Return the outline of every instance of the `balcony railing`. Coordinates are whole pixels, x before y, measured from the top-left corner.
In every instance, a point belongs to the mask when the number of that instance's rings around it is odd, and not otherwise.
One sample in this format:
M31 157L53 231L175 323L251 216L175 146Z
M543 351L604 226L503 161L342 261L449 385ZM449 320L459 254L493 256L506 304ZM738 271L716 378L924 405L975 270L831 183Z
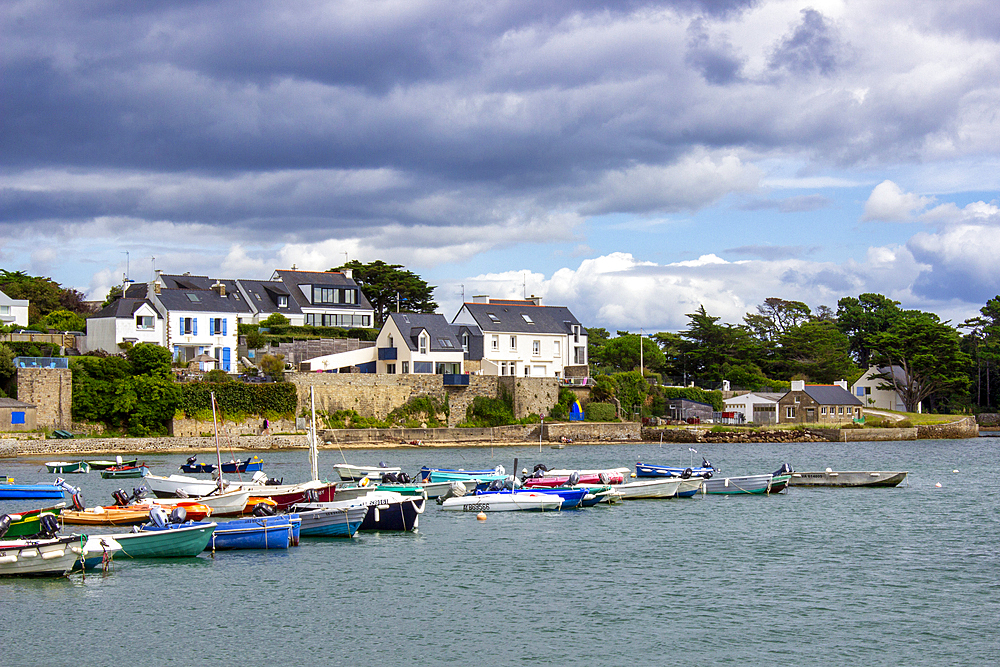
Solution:
M378 348L378 360L383 361L390 361L397 360L397 348L393 347L388 347L384 348Z

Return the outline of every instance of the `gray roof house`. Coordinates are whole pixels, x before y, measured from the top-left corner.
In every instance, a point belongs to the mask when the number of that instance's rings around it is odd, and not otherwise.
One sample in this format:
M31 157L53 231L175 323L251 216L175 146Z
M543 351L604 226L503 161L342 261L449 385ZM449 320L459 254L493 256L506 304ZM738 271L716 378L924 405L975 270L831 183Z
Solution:
M369 328L373 326L374 318L373 308L352 276L350 271L344 272L328 272L285 270L278 269L272 274L271 281L278 281L283 285L301 313L304 325L352 328L364 327Z
M380 331L376 344L378 355L376 372L391 374L426 374L430 373L456 375L463 373L464 353L458 335L458 327L449 323L444 316L436 313L391 313Z
M549 377L587 377L587 336L585 328L566 306L542 306L539 296L523 300L492 299L479 295L463 305L451 322L468 328L464 332L469 338L469 361L475 361L473 350L479 352L479 345L472 342L477 336L477 327L482 336L481 359L481 372L485 374Z
M863 418L863 404L847 390L846 381L841 381L833 385L807 385L802 381L792 381L790 390L778 400L778 423L802 423L837 424Z

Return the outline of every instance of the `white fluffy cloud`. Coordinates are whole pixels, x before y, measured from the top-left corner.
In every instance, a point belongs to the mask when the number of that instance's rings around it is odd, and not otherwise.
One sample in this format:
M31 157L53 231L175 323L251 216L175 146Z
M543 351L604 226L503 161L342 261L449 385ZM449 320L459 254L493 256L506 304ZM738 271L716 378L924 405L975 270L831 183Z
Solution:
M906 193L895 183L889 180L885 180L874 188L864 207L863 221L911 222L917 214L921 212L934 202L933 197L925 197L910 193Z

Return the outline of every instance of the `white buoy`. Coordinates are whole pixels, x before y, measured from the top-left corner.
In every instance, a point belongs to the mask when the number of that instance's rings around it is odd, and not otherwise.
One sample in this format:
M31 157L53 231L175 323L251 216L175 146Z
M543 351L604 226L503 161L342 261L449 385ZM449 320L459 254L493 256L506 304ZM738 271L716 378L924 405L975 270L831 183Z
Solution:
M483 512L479 512L476 517L478 521L483 521L487 520L487 515Z
M942 484L939 482L935 484L936 488L942 488Z
M956 469L951 472L955 473L959 473L959 470Z
M825 470L825 472L829 473L833 472L832 469L833 468L827 467Z

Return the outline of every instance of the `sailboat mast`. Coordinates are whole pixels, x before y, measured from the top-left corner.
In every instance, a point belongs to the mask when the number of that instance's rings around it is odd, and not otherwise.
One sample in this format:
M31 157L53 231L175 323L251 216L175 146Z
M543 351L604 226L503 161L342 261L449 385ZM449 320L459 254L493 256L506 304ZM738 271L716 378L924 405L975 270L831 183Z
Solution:
M218 480L219 487L221 490L223 486L222 475L221 453L220 449L219 436L216 411L216 405L214 392L210 392L210 398L212 407L215 441L217 453L218 475L219 475Z
M312 422L311 427L310 459L311 465L312 480L318 480L318 450L316 436L315 402L314 395L314 386L310 386L311 418Z

